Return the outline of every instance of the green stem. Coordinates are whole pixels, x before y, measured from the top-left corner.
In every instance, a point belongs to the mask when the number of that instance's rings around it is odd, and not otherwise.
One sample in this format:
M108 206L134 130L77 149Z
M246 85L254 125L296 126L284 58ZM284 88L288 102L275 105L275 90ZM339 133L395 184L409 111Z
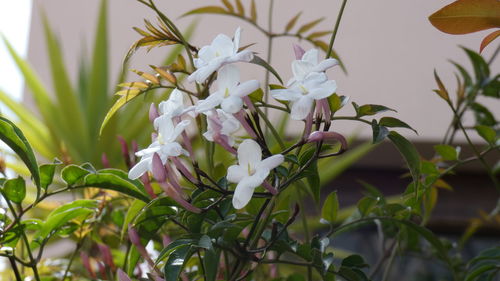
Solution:
M286 147L281 137L274 127L270 121L267 117L267 114L261 111L263 110L259 109L261 108L255 107L256 110L259 115L264 121L266 124L266 128L270 128L269 129L276 140L280 146L281 149L285 149Z
M386 281L389 275L390 269L391 269L398 247L396 242L395 248L394 246L392 249L391 254L389 258L388 262L383 274L382 281Z
M274 0L270 0L269 2L268 17L268 24L267 45L267 60L266 58L267 63L271 64L272 54L273 40L273 36L271 36L272 32L272 24L273 14ZM269 86L268 88L270 77L270 71L266 70L265 74L265 78L264 99L267 104L269 101ZM268 109L266 106L264 110L266 117L268 114ZM266 126L265 132L267 136L267 134L269 129L268 127L270 126Z
M326 53L326 58L330 58L332 51L334 42L340 25L341 20L347 1L348 0L343 0L341 7L339 11L332 35L330 39L330 41L327 54Z

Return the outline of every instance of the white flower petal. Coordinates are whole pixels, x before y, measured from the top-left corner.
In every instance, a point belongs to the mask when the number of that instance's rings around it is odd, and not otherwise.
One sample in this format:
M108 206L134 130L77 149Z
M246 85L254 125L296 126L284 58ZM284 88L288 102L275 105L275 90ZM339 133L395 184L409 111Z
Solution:
M225 112L233 114L236 113L242 109L243 105L243 101L240 97L234 96L230 96L228 97L223 99L222 104L221 102L221 107Z
M335 66L339 64L339 62L335 59L331 58L322 61L318 64L311 70L314 72L323 72L330 68Z
M204 100L200 100L196 106L196 112L200 113L201 112L205 112L213 109L217 106L220 105L223 100L223 97L224 93L220 91L216 91L218 92L213 93L210 95Z
M255 168L260 162L262 158L262 152L260 147L256 141L249 139L245 139L240 145L237 152L238 154L238 161L240 166L247 167L248 167L249 164L251 168Z
M232 63L235 62L248 62L252 61L254 57L253 53L249 50L244 50L228 58L228 62Z
M313 99L307 96L303 96L298 100L293 102L291 110L291 118L294 120L301 120L305 119L310 112L313 104Z
M321 84L329 80L325 73L321 72L313 72L309 74L308 74L304 80L303 83L304 87L308 88L306 89L311 89L317 87Z
M240 80L240 72L238 68L234 65L225 65L218 71L217 82L218 89L221 91L225 91L227 87L228 89L232 88L237 86Z
M165 136L165 140L168 142L173 142L185 129L185 128L189 126L191 122L188 120L183 120L176 125L174 129L167 138L167 136Z
M313 65L317 65L318 63L319 51L316 49L311 49L304 53L304 54L301 59L304 61L311 63Z
M128 174L128 178L133 180L138 178L140 177L146 172L150 169L151 160L152 158L151 157L147 157L140 160L135 166L131 168Z
M230 182L235 183L236 183L240 182L244 177L248 177L248 171L245 167L238 165L233 165L228 168L226 179Z
M171 156L179 156L182 154L184 154L184 151L182 147L179 143L175 142L171 142L173 143L168 143L164 145L162 145L161 150L159 154L160 158L161 158L162 162L166 162L167 158Z
M205 66L207 63L215 58L216 50L211 46L203 46L198 53L198 58L194 60L195 64L195 67L199 68Z
M281 164L284 160L284 156L280 154L275 154L277 155L273 155L265 159L259 164L258 169L263 168L269 170L271 170L275 168Z
M294 77L297 81L301 81L305 79L305 78L312 70L314 66L314 65L309 62L300 60L296 60L292 62L292 70Z
M336 83L334 80L330 80L321 84L318 88L312 89L311 88L310 92L308 96L312 98L317 100L331 96L336 91L337 87Z
M215 51L215 56L218 57L224 57L231 56L233 53L233 47L234 49L233 41L227 35L223 34L218 34L214 39L211 44Z
M239 97L243 97L248 95L257 90L260 86L259 82L256 80L248 80L250 81L246 81L237 86L233 93L231 93L231 95L235 95Z
M271 90L270 92L273 98L280 100L290 101L294 101L299 99L302 97L302 93L299 91L292 89L274 89L276 90Z
M242 180L237 186L234 192L232 201L234 209L240 209L246 206L252 197L252 196L254 192L254 188L251 187L251 184L246 181Z
M238 52L240 40L241 34L241 29L242 28L238 27L235 32L235 33L233 41L233 48L234 46L233 53L236 54Z

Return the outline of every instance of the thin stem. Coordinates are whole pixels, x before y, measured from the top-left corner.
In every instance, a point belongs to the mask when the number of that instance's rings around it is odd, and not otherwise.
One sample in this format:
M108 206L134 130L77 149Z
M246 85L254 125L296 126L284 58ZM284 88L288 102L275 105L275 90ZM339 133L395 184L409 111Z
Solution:
M267 45L267 63L271 64L272 54L273 40L273 36L271 36L272 32L272 24L273 14L274 0L270 0L269 2L268 17L268 24ZM264 99L267 104L269 101L269 86L268 88L270 77L270 71L266 69L265 76ZM268 113L269 108L265 107L264 112L267 117ZM270 126L266 126L266 136L267 134L269 129L268 127Z
M286 147L279 134L274 127L270 121L267 117L267 114L261 111L263 110L259 109L261 108L255 107L256 110L259 115L264 121L266 124L266 128L269 128L272 134L280 146L281 149L285 149Z
M17 281L21 281L23 280L19 271L17 267L16 261L14 257L13 256L9 256L8 258Z
M397 242L396 244L393 248L390 255L388 262L383 274L382 281L386 281L389 275L389 273L393 263L397 250Z
M491 65L500 51L500 44L499 44L496 49L492 56L491 57L488 61L488 64Z
M339 11L335 25L330 41L327 54L326 53L326 58L329 58L331 55L333 47L334 42L338 31L343 13L347 2L347 0L343 0L341 7Z
M82 244L83 239L81 239L77 244L74 251L73 252L69 260L68 264L61 280L63 281L66 280L67 277L71 268L73 262L83 243Z

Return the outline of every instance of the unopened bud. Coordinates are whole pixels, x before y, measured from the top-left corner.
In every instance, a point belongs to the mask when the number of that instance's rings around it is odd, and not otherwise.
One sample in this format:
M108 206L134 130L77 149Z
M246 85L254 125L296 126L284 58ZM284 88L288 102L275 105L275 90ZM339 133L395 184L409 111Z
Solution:
M109 267L114 270L115 269L115 265L113 259L109 246L102 244L97 244L98 247L101 254L103 258L104 263Z
M155 119L159 117L159 115L156 105L153 103L151 103L149 111L149 119L151 123L153 123Z
M315 131L314 130L309 136L307 140L308 143L313 142L317 142L322 141L326 143L329 143L340 142L342 151L343 150L347 150L348 147L346 139L340 134L335 132Z
M161 160L160 156L156 153L153 154L152 163L152 170L154 178L159 182L164 182L166 179L166 173L165 168Z
M117 270L118 280L121 281L132 281L128 275L121 269L120 268Z
M305 50L303 48L296 44L293 44L293 47L296 59L299 60L301 60L305 52Z

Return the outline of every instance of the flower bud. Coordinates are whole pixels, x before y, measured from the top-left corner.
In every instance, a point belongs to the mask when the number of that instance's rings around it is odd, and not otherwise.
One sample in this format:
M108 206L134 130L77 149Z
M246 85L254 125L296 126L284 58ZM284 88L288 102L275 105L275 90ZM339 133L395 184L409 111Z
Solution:
M116 268L113 259L109 246L102 244L97 244L98 248L101 253L104 263L113 270Z
M110 168L109 158L108 160L106 153L102 153L101 157L101 161L104 168Z
M151 123L153 123L155 119L159 117L159 115L156 105L153 103L151 103L149 111L149 119Z
M117 270L118 280L121 281L132 281L128 275L121 269L120 268Z
M80 252L80 256L82 264L88 272L89 274L92 279L96 279L97 276L96 275L90 264L90 261L88 255L84 252Z
M343 150L347 150L348 147L346 139L340 134L335 132L315 131L314 130L309 136L307 140L308 143L315 142L324 141L322 142L329 143L340 142L342 151Z
M305 50L303 48L296 44L293 44L293 47L296 59L299 60L301 60L305 52Z
M159 182L164 182L166 179L166 173L165 168L161 160L160 156L156 153L154 153L152 159L152 172L155 179Z

